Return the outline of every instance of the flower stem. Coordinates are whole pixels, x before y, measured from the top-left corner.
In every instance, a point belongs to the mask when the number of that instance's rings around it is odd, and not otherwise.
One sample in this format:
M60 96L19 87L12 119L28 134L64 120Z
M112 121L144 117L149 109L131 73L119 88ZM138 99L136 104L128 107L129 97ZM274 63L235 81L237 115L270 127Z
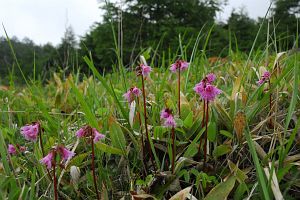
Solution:
M137 112L140 128L141 137L142 151L142 161L144 169L143 173L144 173L145 178L147 174L147 168L146 168L147 166L145 164L145 151L144 142L144 138L142 130L142 125L141 118L139 110ZM137 107L138 109L140 104L139 97L137 97L137 98Z
M174 174L175 160L176 155L175 154L175 129L173 126L171 131L172 133L172 174Z
M150 154L150 158L155 171L156 171L156 167L155 166L153 157L150 145L149 135L147 125L147 119L146 104L145 87L144 82L144 78L142 74L141 76L142 82L142 86L143 100L144 116L144 121L146 136L147 145L148 149L148 153Z
M207 100L206 107L206 115L205 128L204 143L204 164L205 166L207 155L207 140L208 124L209 115L208 110L209 106L209 102Z
M203 129L205 120L206 112L206 100L204 100L203 103L203 113L201 126ZM198 147L198 155L200 161L201 155L201 148L203 139L204 138L200 137L200 143Z
M97 200L100 200L100 196L97 188L97 183L95 171L95 157L94 146L94 142L93 140L94 138L95 137L91 136L92 152L92 170L94 185L97 197Z
M178 107L179 119L181 114L180 103L180 69L178 69Z
M56 151L53 151L54 156L52 157L54 157L53 164L53 178L54 192L55 200L58 200L58 195L57 186L56 171Z

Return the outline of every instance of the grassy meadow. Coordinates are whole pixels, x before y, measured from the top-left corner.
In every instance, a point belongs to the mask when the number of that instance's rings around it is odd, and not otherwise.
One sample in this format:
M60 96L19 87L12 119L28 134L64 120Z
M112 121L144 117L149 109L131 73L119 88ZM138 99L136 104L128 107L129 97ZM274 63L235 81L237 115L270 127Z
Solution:
M300 156L299 146L300 128L299 79L300 73L298 49L285 51L269 49L278 49L273 43L262 51L252 50L248 53L229 51L226 58L213 57L207 58L205 50L210 39L209 34L201 39L206 41L203 47L198 46L200 38L195 44L180 44L177 51L159 55L150 49L141 52L132 66L123 67L120 56L111 73L102 74L95 68L91 57L87 56L83 58L90 71L90 76L84 75L78 70L68 74L63 71L54 73L44 84L32 67L32 78L16 77L25 81L25 85L14 85L14 75L10 81L10 86L1 86L0 121L0 199L55 199L55 187L59 199L205 199L209 200L230 199L300 199L300 172L299 168ZM203 126L203 101L193 89L208 73L213 73L217 76L214 84L223 92L209 103L207 127ZM147 64L153 68L149 76L144 78L144 94L130 104L123 98L123 94L133 87L142 88L141 77L136 75L135 68L142 63ZM61 156L55 157L51 164L57 167L48 169L39 160L58 145L62 145L76 154L73 158L62 161ZM76 138L76 132L82 127L87 125L95 128L106 137L95 144L87 138ZM180 58L189 62L188 70L182 71L180 78L180 117L178 113L178 76L170 71L170 65ZM175 136L175 149L173 149L172 128L165 127L160 117L163 108L171 108L176 119ZM37 121L40 126L40 137L35 141L25 140L19 128ZM269 82L258 86L257 82L266 70L271 74ZM207 155L204 160L204 145L203 140L205 131L207 135ZM194 45L193 52L189 55L186 50L186 45ZM9 143L17 149L13 154L8 151ZM145 123L146 120L149 138L146 138ZM22 66L18 64L16 69L21 70ZM174 157L173 173L171 161ZM144 112L143 96L146 103Z

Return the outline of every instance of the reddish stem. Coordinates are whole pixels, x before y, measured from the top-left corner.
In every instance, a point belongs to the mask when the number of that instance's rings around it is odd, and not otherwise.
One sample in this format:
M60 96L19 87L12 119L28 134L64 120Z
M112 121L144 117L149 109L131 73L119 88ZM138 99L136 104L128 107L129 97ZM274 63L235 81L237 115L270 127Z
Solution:
M179 118L181 114L180 103L180 67L178 70L178 106Z
M54 154L53 159L54 159L53 162L53 178L54 190L55 200L58 200L57 184L56 173L56 152L54 149L53 154Z
M205 128L204 143L204 164L206 163L207 151L207 139L208 125L208 121L209 115L208 110L209 106L209 102L207 100L206 109L206 115Z
M91 136L92 152L92 170L94 185L97 197L98 200L100 200L100 196L97 188L97 183L95 169L95 156L94 147L94 143L93 139L94 139L93 135Z
M144 148L145 150L144 143L144 138L142 130L142 125L140 113L138 110L137 113L140 127L141 138L142 150L143 159L144 171L144 173L145 177L147 174L147 168L146 168L147 166L145 164L145 152ZM138 96L137 98L137 107L139 108L140 103L139 98Z
M175 129L173 126L171 131L172 133L172 174L174 174L175 160L175 155L176 157L175 152Z
M147 119L146 102L145 89L144 82L144 78L142 74L141 76L142 82L142 86L143 100L144 116L144 120L146 136L147 145L148 149L148 153L150 154L150 158L155 171L156 171L156 166L155 166L153 157L150 145L149 135L147 125Z
M203 114L201 127L202 127L203 129L205 120L206 112L206 100L204 100L203 103ZM198 147L198 154L200 160L201 154L201 148L203 139L204 138L200 137L200 143Z

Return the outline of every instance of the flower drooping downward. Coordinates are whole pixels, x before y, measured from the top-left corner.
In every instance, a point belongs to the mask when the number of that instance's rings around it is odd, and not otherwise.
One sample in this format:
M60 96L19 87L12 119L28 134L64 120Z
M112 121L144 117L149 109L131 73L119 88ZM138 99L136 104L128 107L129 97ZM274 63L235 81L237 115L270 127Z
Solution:
M260 80L259 78L259 82L258 80L257 82L258 85L262 85L262 84L269 80L271 75L270 72L266 71L267 72L264 72Z
M63 161L67 161L67 160L72 158L75 154L75 153L69 150L62 145L58 145L49 152L45 157L40 160L40 163L45 164L49 170L50 168L51 170L53 162L55 162L55 155L59 154L63 160Z
M93 138L93 142L95 143L105 138L105 135L102 134L98 132L96 128L93 128L89 126L85 126L81 128L76 132L76 136L79 138L92 136Z
M164 121L164 126L169 127L175 127L176 125L175 119L174 118L172 114L172 110L167 108L165 110L164 108L161 112L161 116L160 114L161 119L165 120Z
M40 127L39 123L35 122L33 123L28 125L22 126L20 130L22 135L24 136L26 140L33 141L35 142L37 139L37 138L39 131Z
M152 70L153 69L149 66L143 65L141 65L142 75L145 77L147 77L150 73Z
M15 147L13 146L15 145L9 144L8 147L8 153L12 155L16 154L17 152Z
M201 83L196 84L194 88L194 91L198 94L200 95L203 100L212 101L214 100L216 96L222 93L222 91L213 85L212 84L213 80L214 82L216 78L214 74L210 73L204 79L199 82Z
M41 163L46 165L48 169L51 169L52 167L53 156L54 157L52 150L50 153L40 160Z
M187 69L189 65L189 63L185 61L181 60L177 60L176 62L171 65L170 70L174 73L176 73L178 70L183 71Z
M127 100L129 104L134 101L134 98L139 96L141 95L141 91L140 89L136 87L134 87L130 88L125 94L123 94L124 99L126 99Z

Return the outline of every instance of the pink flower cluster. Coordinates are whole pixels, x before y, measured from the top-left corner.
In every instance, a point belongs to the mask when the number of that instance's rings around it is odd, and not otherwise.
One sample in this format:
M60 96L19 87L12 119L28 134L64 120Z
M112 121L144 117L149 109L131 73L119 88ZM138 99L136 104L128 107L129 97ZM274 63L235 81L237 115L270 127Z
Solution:
M197 84L195 85L194 90L196 93L200 95L202 99L209 101L213 101L217 95L221 94L222 92L222 91L213 85L211 84L215 81L216 77L213 73L210 73L202 80Z
M51 150L49 154L48 154L43 158L40 161L40 163L45 164L49 170L50 168L51 170L53 162L55 162L55 158L54 158L56 154L59 154L64 161L65 161L71 158L75 155L75 153L67 149L63 146L62 145L58 145L58 146Z
M130 88L125 94L123 94L124 99L126 99L127 100L129 104L134 101L134 98L140 96L141 94L141 90L139 88L135 87L132 87L134 88Z
M259 82L258 80L257 82L258 85L262 85L262 84L269 80L271 75L270 72L266 71L267 72L264 72L260 80L259 78Z
M142 74L145 78L146 77L149 75L152 70L153 69L149 66L143 65L141 65L141 68Z
M175 127L176 125L176 123L172 114L172 110L171 110L167 108L165 110L164 108L161 112L160 118L164 120L164 126L169 127Z
M23 152L27 149L26 148L25 146L21 146L17 145L16 148L14 145L10 144L8 146L8 153L12 155L16 155L17 154L17 150L18 148L19 152Z
M178 69L181 71L183 71L187 69L189 65L189 63L185 61L181 60L177 60L176 62L171 65L170 70L174 73L175 73L179 70Z
M85 126L81 128L76 132L76 136L79 138L93 136L93 142L95 143L105 138L105 135L102 134L98 132L96 128L93 128L89 126Z
M28 125L22 126L20 130L22 135L24 136L26 140L33 141L35 142L37 140L38 132L39 134L40 124L38 122L34 122L34 123Z

